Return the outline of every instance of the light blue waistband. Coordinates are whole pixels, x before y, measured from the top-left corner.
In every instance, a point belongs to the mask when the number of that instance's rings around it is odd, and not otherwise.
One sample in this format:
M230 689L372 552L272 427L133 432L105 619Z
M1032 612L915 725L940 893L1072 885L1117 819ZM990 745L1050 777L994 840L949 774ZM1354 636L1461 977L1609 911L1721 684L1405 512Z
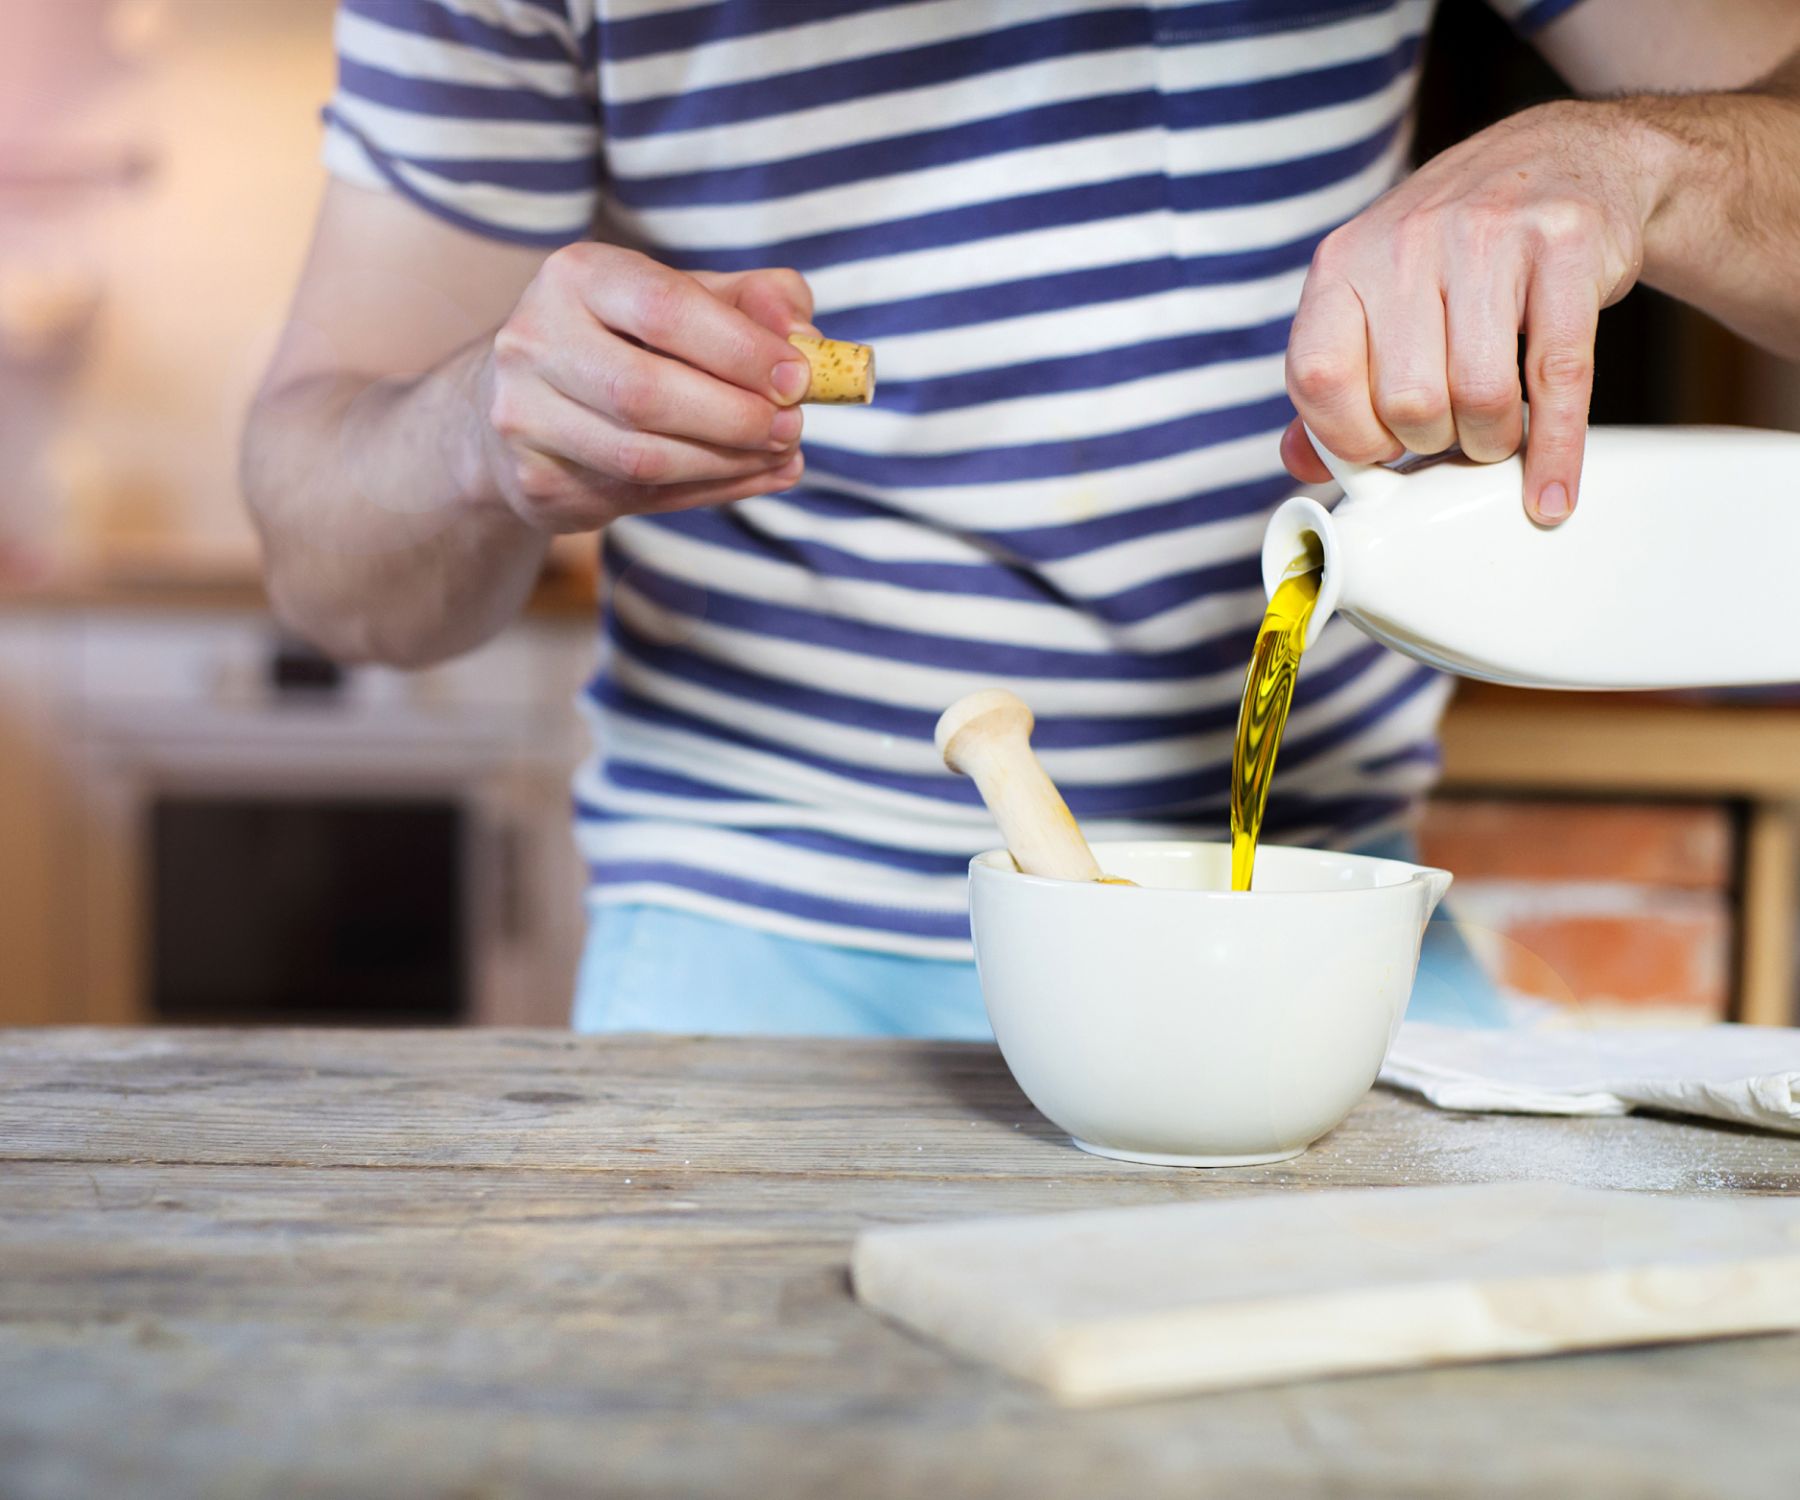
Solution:
M973 963L896 955L795 939L673 908L605 904L594 909L575 998L573 1026L582 1032L651 1031L682 1033L992 1039ZM1501 997L1450 920L1435 920L1427 929L1408 1017L1455 1025L1493 1026L1505 1024ZM1358 851L1390 858L1412 858L1410 840L1398 835Z

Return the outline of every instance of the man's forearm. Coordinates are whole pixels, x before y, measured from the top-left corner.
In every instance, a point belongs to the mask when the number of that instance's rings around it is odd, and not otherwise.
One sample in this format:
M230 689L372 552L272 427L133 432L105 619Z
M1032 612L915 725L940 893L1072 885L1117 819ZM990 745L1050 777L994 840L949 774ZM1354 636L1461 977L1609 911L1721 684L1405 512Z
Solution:
M262 393L250 418L244 452L244 486L264 542L271 601L284 622L338 658L418 666L472 648L501 628L521 608L542 565L548 538L518 519L481 465L479 380L488 347L483 340L452 356L435 370L415 379L374 381L347 375L309 376Z
M1800 53L1758 83L1738 92L1627 99L1599 107L1620 110L1629 121L1658 188L1645 230L1643 281L1709 312L1747 338L1788 357L1800 357Z

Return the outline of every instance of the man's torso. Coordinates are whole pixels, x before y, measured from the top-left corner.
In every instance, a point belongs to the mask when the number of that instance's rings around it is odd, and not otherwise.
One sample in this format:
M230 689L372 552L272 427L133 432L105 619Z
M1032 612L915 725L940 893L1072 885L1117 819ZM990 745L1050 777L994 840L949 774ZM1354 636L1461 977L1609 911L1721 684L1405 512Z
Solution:
M1427 0L1103 5L1092 0L745 3L675 9L634 0L515 0L512 11L563 15L597 114L601 231L688 270L794 265L810 279L825 332L875 344L882 378L875 407L808 409L805 480L795 491L731 506L617 522L606 535L608 657L590 695L600 750L577 780L579 834L601 898L685 905L801 935L932 954L963 950L962 863L993 836L972 788L938 765L930 734L940 708L976 686L1010 685L1038 711L1037 744L1077 814L1098 833L1223 829L1232 725L1261 598L1256 561L1266 513L1293 487L1279 469L1285 335L1314 245L1401 172ZM1268 818L1275 837L1348 841L1396 821L1430 778L1441 684L1336 622L1311 650ZM492 10L500 0L456 0L462 11Z

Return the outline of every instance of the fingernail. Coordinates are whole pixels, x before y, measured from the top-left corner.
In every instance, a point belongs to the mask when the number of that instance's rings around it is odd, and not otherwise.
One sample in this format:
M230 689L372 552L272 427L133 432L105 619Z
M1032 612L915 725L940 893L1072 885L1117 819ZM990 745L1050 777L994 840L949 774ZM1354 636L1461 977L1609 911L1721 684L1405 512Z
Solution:
M1562 522L1570 513L1571 507L1567 488L1560 482L1552 482L1541 491L1537 503L1537 511L1540 518L1549 523Z
M797 402L806 393L811 381L810 366L803 359L778 362L772 373L772 385L783 402Z
M802 431L803 419L801 411L795 407L778 408L771 425L771 445L777 448L787 448L797 441Z

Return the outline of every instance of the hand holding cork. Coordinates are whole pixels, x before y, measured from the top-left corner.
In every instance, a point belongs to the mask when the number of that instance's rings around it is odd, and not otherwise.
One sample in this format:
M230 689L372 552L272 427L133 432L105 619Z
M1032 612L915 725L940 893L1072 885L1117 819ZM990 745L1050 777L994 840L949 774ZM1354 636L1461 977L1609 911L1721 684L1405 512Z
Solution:
M1035 756L1029 741L1035 718L1025 702L1004 689L990 689L967 696L947 709L936 726L935 742L949 769L971 777L1000 829L1008 849L1022 873L1059 879L1128 885L1134 882L1104 875L1063 798Z
M623 247L581 242L548 256L499 331L453 372L456 396L466 399L483 463L468 485L471 500L486 505L498 498L532 528L548 532L595 531L626 515L731 503L790 489L805 472L801 444L807 403L865 403L874 395L874 359L869 347L820 336L811 292L797 271L776 269L723 273L679 271Z

